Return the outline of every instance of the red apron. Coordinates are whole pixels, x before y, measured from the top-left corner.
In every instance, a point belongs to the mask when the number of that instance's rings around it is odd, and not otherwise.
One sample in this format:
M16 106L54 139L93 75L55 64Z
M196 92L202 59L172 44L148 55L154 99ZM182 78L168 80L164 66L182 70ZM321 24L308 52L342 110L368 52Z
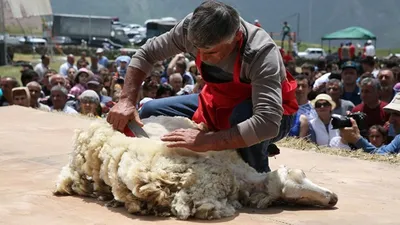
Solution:
M198 52L196 59L196 65L199 70L200 74L203 78L205 85L199 95L199 105L192 119L194 122L199 123L204 122L208 127L208 129L216 131L229 129L231 126L229 119L235 107L240 103L247 99L250 99L252 95L252 85L240 82L241 62L241 54L240 50L243 43L243 38L241 38L234 66L233 77L233 81L224 83L215 83L207 82L204 78L204 74L201 67L201 58ZM284 115L292 115L298 110L298 106L295 94L297 84L295 80L289 72L287 72L287 80L282 83L282 91Z

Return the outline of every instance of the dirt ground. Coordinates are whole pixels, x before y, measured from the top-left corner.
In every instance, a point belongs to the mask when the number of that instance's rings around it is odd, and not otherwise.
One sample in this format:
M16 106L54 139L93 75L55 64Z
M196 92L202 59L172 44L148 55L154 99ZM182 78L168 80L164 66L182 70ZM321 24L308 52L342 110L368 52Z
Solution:
M331 225L344 224L400 224L397 213L400 206L400 175L398 166L347 158L289 149L281 149L281 154L275 159L271 159L271 167L275 168L281 164L303 169L311 180L320 185L335 191L340 198L336 209L328 210L294 207L273 207L266 210L256 210L248 209L242 210L234 217L217 221L178 221L174 219L147 217L140 217L126 214L123 209L109 209L94 200L77 197L54 197L51 193L56 178L60 170L68 161L68 155L71 151L71 141L73 130L77 128L85 128L91 121L74 117L42 112L30 109L13 106L11 107L0 107L0 223L9 225L20 224L40 225L44 224L59 225L66 224L93 225L116 224L148 224L156 222L160 224L201 224L205 223L281 225L296 224L318 225L323 224Z

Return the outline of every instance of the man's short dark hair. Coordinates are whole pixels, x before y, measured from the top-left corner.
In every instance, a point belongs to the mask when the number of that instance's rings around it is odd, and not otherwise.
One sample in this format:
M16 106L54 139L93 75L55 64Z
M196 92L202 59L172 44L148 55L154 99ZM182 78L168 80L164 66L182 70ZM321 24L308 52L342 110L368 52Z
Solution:
M194 10L188 29L188 37L191 42L198 48L209 48L229 39L229 38L233 38L236 33L240 27L240 17L238 12L232 7L224 3L217 1L205 1L199 6Z
M298 81L307 80L307 81L309 88L313 88L312 87L311 81L308 76L303 74L298 74L300 75L295 76L295 80Z

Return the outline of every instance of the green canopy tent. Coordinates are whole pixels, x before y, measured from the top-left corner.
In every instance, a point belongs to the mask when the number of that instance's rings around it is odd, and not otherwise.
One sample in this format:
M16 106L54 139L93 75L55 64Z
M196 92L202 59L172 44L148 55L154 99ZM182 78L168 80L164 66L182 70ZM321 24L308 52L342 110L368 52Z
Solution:
M374 40L375 42L375 47L376 45L376 36L371 32L361 27L352 26L354 27L349 27L323 36L321 39L321 46L322 48L323 41L328 40L329 42L329 50L330 48L330 41L333 40Z

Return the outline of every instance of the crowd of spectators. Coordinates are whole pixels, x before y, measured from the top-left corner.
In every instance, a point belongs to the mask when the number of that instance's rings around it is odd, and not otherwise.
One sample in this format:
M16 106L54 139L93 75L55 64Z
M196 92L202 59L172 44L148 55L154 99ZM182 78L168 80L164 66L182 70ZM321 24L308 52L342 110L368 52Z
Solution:
M395 63L389 63L385 65L378 65L373 56L365 56L357 60L350 60L337 62L322 59L314 65L306 63L302 65L296 65L296 59L283 51L282 54L287 70L294 75L298 85L296 95L300 108L296 114L294 123L290 131L289 136L307 139L317 145L351 150L361 148L368 152L398 152L399 147L395 150L378 150L394 141L397 134L397 114L385 109L389 102L395 101L395 96L400 90L400 67ZM49 55L41 56L41 62L33 66L29 64L23 65L21 71L21 85L16 78L1 74L1 89L0 106L17 105L48 111L62 111L66 113L80 114L102 118L106 116L112 106L117 103L123 87L127 68L131 59L127 52L123 52L113 61L104 56L104 50L100 48L92 55L88 56L84 51L80 56L68 55L66 61L58 68L51 68ZM181 53L167 60L155 63L152 71L145 80L142 85L141 95L137 103L138 109L151 100L173 96L199 93L203 89L204 84L193 59L188 55ZM343 119L350 117L357 112L364 114L351 129L339 129L333 125L332 121L336 118Z

